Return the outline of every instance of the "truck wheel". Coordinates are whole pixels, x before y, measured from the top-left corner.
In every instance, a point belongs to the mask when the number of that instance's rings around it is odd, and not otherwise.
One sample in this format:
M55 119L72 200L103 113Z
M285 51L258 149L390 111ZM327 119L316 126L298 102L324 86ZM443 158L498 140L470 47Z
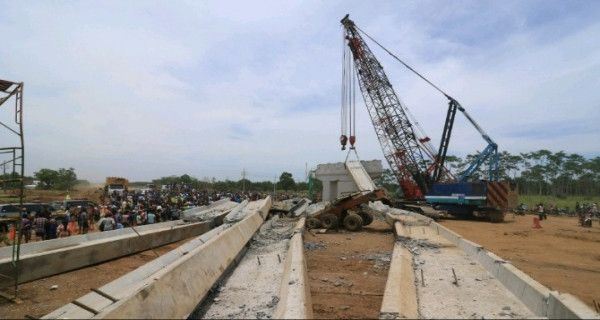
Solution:
M350 213L344 218L343 223L345 228L350 231L357 231L361 229L363 225L363 220L360 215L359 215L355 213Z
M373 215L368 213L361 213L360 216L362 218L363 222L363 226L366 226L372 223L374 219L373 220Z
M338 219L336 215L330 213L322 216L320 219L321 224L323 228L329 229L333 229L337 228L338 224Z
M308 218L306 222L306 225L308 229L316 229L320 227L321 225L321 223L319 219L312 217L310 218Z
M503 212L499 211L490 211L492 212L487 212L487 216L490 221L490 222L495 223L503 222L504 220L504 216Z

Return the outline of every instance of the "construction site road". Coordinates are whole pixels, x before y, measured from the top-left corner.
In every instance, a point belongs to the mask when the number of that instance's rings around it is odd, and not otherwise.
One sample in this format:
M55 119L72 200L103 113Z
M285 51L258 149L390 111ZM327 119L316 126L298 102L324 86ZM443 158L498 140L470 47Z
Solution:
M536 280L550 289L571 293L593 308L593 300L599 301L600 293L600 227L597 221L590 229L578 226L578 219L574 217L559 217L551 216L541 222L542 229L532 229L534 216L530 215L523 216L507 214L505 223L492 223L481 221L443 220L440 223L458 233L467 239L475 242L510 262Z

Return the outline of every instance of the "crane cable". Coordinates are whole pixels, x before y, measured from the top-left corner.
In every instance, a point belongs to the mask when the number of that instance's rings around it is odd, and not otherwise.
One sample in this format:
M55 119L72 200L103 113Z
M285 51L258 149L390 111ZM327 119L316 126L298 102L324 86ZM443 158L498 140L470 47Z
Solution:
M350 142L350 149L354 149L354 145L356 137L356 82L357 72L352 57L349 46L346 45L346 39L344 35L343 40L342 75L341 100L341 108L340 112L341 124L341 132L340 141L342 145L342 150L345 150L346 143Z
M438 87L407 64L382 45L361 29L357 25L356 28L372 41L411 71L420 77L449 99L453 99ZM416 126L421 136L427 137L427 135L422 127L419 122L405 105L401 100L401 104L404 109L414 125ZM433 146L430 142L422 142L421 145L427 150L425 150L429 157L433 159L436 153L435 152Z
M418 76L434 88L441 93L447 98L451 100L454 100L451 96L446 93L433 83L414 69L409 65L399 58L394 54L365 32L357 26L355 25L356 28L363 34L385 51L395 59L402 64L408 69Z
M406 67L409 70L415 74L451 101L457 101L449 95L436 85L405 62L364 31L355 25L358 30L382 49L396 60ZM435 159L436 154L430 142L425 142L427 143L422 143L423 146L429 154L430 158ZM407 112L409 116L416 125L418 129L422 135L427 136L422 128L419 123L415 118L410 112L408 108L404 107ZM485 132L479 128L477 124L473 120L469 119L476 127L481 133L482 131L485 136ZM443 167L443 168L447 173L451 174L447 168ZM461 111L467 115L465 110L461 107Z
M346 78L346 50L345 39L343 38L343 46L342 69L342 76L341 99L341 107L340 111L341 121L341 134L340 132L341 137L346 136L347 131L346 124L346 82L345 84Z

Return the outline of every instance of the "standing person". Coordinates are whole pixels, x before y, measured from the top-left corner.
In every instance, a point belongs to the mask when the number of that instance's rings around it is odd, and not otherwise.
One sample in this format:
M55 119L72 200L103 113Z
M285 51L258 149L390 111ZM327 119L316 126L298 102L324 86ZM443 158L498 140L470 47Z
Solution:
M89 222L87 213L86 208L82 208L80 211L78 218L79 234L85 234L88 232L89 226Z
M28 217L27 213L26 212L22 214L21 227L21 237L24 237L25 241L25 243L27 243L31 240L32 230L32 224Z
M537 208L538 214L540 221L544 219L545 219L546 215L545 214L545 209L542 203L539 203Z
M46 232L46 236L48 240L57 238L57 233L58 225L55 219L51 218L47 224Z
M94 230L95 224L95 218L97 210L97 208L90 206L87 209L88 222L88 226L89 230Z
M129 215L130 217L130 213L129 211L125 211L122 217L122 222L121 222L124 227L128 227L130 224L130 220Z
M149 224L154 224L156 221L156 216L152 211L148 211L146 218L146 223Z
M143 211L139 210L138 211L135 216L135 223L133 223L137 226L142 225L143 221L143 217L142 215Z
M37 214L35 219L34 220L33 226L38 240L45 240L45 233L47 220L43 215L39 214Z
M114 219L112 218L112 214L109 213L103 220L102 222L102 226L101 230L104 231L110 231L114 229L116 224Z
M67 210L65 210L64 216L61 222L63 224L65 231L67 228L68 224L70 220L71 212L68 208Z
M69 235L69 233L67 229L65 228L63 223L59 223L57 229L57 234L58 238L68 237Z
M70 217L70 219L67 225L67 230L69 234L69 235L73 235L77 233L77 228L78 230L77 223L77 219L75 214L71 214Z

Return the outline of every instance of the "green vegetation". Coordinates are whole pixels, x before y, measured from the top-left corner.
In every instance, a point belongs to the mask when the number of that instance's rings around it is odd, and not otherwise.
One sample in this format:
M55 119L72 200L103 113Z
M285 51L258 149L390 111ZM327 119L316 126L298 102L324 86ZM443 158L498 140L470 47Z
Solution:
M78 182L77 177L73 168L66 169L62 168L56 170L44 168L34 173L35 179L39 180L38 189L47 190L69 190L73 188Z
M575 211L575 207L577 202L581 204L586 203L593 203L600 204L600 196L571 196L561 197L546 195L538 196L540 195L519 195L519 203L523 203L527 205L531 209L535 208L536 204L543 203L546 208L552 205L559 208L564 208L571 212Z
M240 191L244 189L248 191L267 192L272 192L274 188L274 185L272 181L251 181L247 179L243 179L236 181L228 180L220 180L205 178L201 180L187 174L180 176L170 176L152 180L152 183L158 186L163 185L167 185L175 183L184 183L199 189L219 191ZM308 191L308 184L305 182L295 182L291 173L283 172L281 175L279 180L276 185L277 192L286 191ZM316 185L316 193L323 189L320 183Z
M514 182L518 187L521 195L545 195L562 197L571 196L595 196L600 194L600 157L589 159L574 153L568 154L563 151L553 152L544 149L536 151L514 155L505 151L500 154L499 170L501 179L505 179ZM475 158L477 154L466 155L464 160L458 157L448 157L447 164L450 170L455 174L463 171ZM472 180L486 179L486 165L473 175Z

